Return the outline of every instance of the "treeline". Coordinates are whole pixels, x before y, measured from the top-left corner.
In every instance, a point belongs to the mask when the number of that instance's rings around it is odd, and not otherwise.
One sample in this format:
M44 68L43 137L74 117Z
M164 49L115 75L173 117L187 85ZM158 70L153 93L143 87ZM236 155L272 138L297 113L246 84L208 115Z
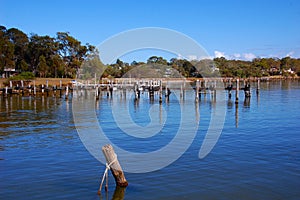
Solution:
M24 72L32 72L37 77L63 77L74 78L83 61L95 50L94 46L88 44L84 45L79 41L73 37L67 32L57 32L56 37L44 36L40 36L36 34L30 34L30 36L15 28L8 29L4 26L0 26L0 74L3 74L5 69L15 69L15 71L19 73Z
M15 28L8 29L4 26L0 26L0 74L4 73L5 69L15 69L16 73L29 73L36 77L52 77L56 78L60 77L74 78L78 77L86 79L93 78L95 74L101 74L101 77L114 77L116 78L123 77L129 74L135 76L145 75L152 76L176 77L179 75L186 77L207 77L212 76L235 77L257 77L278 75L291 76L300 75L300 59L287 57L283 58L256 58L251 61L235 60L228 60L223 57L211 59L189 61L185 59L181 59L173 58L168 61L162 57L156 56L152 56L145 62L140 62L134 61L129 64L118 59L115 64L105 65L100 61L99 54L94 46L89 44L82 45L80 41L71 36L68 32L57 32L56 37L44 36L40 36L36 34L32 34L28 35ZM152 71L146 69L151 65Z
M190 61L183 59L179 59L173 58L168 61L162 57L152 56L145 62L138 62L134 61L129 64L118 59L116 63L111 65L106 66L106 70L103 74L104 77L110 76L115 77L122 77L131 70L137 77L139 74L145 76L145 72L154 74L152 72L143 70L147 65L154 69L156 74L159 73L158 76L177 77L178 71L180 75L186 77L213 77L217 76L228 77L238 77L243 78L252 77L275 76L277 75L293 77L297 75L300 76L300 59L285 57L280 59L278 58L256 58L251 61L237 60L228 60L223 57L219 58L199 60L201 61L194 60Z

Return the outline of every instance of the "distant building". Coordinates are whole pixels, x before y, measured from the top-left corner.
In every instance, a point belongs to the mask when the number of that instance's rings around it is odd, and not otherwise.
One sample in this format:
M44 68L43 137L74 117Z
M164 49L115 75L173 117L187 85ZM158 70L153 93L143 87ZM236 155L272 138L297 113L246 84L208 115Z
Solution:
M4 68L4 73L2 75L3 78L8 78L12 76L12 75L16 73L16 72L15 68Z
M293 74L296 72L294 71L290 68L286 70L283 70L288 73Z

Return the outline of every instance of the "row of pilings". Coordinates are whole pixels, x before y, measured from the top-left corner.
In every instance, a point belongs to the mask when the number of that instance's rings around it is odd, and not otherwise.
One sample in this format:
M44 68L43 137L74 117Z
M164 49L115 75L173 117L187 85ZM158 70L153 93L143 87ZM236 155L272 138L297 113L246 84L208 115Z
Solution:
M19 84L13 85L11 81L7 87L0 88L0 95L5 97L16 94L24 96L56 96L68 98L72 93L74 89L81 90L95 90L95 94L96 100L99 100L102 95L113 98L113 93L117 90L121 91L125 96L127 91L133 91L135 99L139 99L141 92L148 92L150 100L154 101L155 94L158 94L158 100L161 104L164 96L167 101L172 93L171 89L175 89L180 90L180 98L185 98L185 91L192 88L195 92L195 103L202 99L202 95L211 94L211 97L215 99L216 97L217 90L226 90L228 94L228 98L232 99L232 91L235 91L235 103L239 103L239 91L243 89L245 98L249 98L251 95L251 84L255 81L243 79L244 80L229 78L225 78L223 79L198 79L193 82L177 81L175 84L170 81L157 80L143 81L136 81L129 84L124 82L114 83L114 82L98 84L72 84L62 85L61 80L59 85L49 86L48 81L44 84L40 85L30 84L24 85L22 80L20 86ZM260 79L256 79L256 92L259 93L260 87Z
M54 97L58 97L62 98L64 96L67 100L71 94L72 96L72 93L73 89L72 84L63 85L61 80L58 85L49 86L48 81L44 82L46 84L36 85L34 80L32 84L31 84L25 81L20 81L21 85L17 84L14 85L12 81L9 81L9 85L6 86L2 88L0 88L0 94L4 97L13 96L11 95L32 96L39 96Z

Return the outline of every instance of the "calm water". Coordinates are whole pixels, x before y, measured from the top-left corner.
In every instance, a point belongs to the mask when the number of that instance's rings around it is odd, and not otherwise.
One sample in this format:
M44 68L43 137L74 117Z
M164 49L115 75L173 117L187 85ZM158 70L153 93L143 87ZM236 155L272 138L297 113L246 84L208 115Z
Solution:
M195 112L194 122L200 121L197 134L191 145L183 155L173 163L165 168L147 173L125 173L129 186L123 191L115 190L113 176L109 175L109 193L98 197L97 192L105 166L89 153L81 141L75 127L72 111L72 97L68 100L51 97L23 97L17 96L5 98L0 97L0 199L119 199L125 194L124 199L300 199L300 191L300 82L293 82L284 81L273 83L262 83L259 97L253 89L250 102L245 101L241 91L239 104L235 106L234 99L225 101L226 115L224 127L221 135L215 147L204 159L199 159L198 154L209 125L209 121L212 110L219 105L218 98L215 103L208 95L195 106L192 92L187 92L184 105ZM180 108L173 92L168 101L159 106L157 98L152 103L146 98L146 94L142 94L139 102L135 102L128 94L126 100L117 92L113 99L121 103L128 102L129 115L138 126L145 126L150 122L149 109L156 113L157 124L165 120L164 128L156 135L149 138L135 138L122 133L115 122L111 108L112 100L104 95L96 106L96 113L99 123L111 141L122 148L142 153L154 151L161 148L169 143L175 135L179 125L176 120L180 115Z

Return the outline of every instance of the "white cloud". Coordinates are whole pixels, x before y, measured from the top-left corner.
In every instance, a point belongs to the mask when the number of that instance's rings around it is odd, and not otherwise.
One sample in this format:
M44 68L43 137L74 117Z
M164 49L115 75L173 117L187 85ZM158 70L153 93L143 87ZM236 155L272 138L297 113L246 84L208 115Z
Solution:
M238 53L234 53L230 55L228 55L224 52L218 51L214 51L215 56L213 57L217 58L224 57L227 59L232 60L234 59L239 60L250 60L248 61L252 60L257 57L255 54L251 53L244 53L242 54Z
M218 51L214 51L215 57L216 58L225 57L226 59L225 53L223 52Z
M242 55L238 53L234 53L233 56L234 58L239 59L241 56Z
M251 60L255 58L257 58L255 57L257 56L252 53L244 53L243 56L245 60Z

